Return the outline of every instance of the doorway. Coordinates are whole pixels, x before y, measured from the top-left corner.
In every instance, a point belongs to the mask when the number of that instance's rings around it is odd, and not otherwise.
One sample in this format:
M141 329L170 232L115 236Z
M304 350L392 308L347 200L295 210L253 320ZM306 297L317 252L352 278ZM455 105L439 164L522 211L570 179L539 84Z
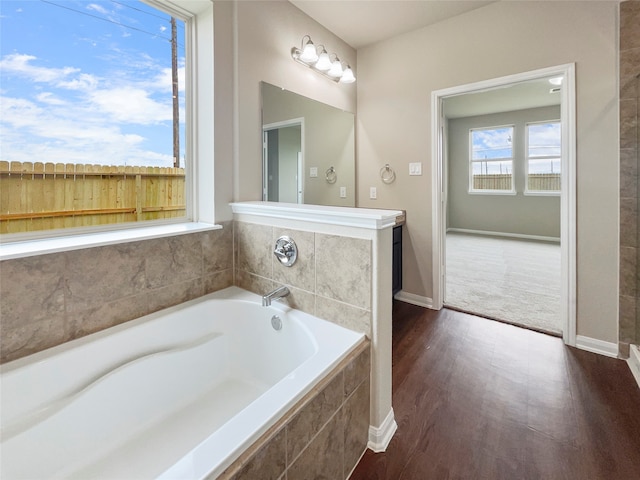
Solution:
M563 339L568 345L575 345L575 201L575 68L573 64L567 64L437 91L432 93L432 100L433 196L434 209L432 222L433 232L433 307L439 309L445 305L447 297L447 229L449 225L448 203L450 199L449 171L447 163L447 121L445 107L447 103L465 105L470 95L484 94L495 97L494 102L504 102L510 95L516 98L522 98L522 93L516 93L520 87L552 78L562 78L562 87L555 91L560 97L561 158L559 162L562 174L559 180L561 185L559 213L560 264L559 289L560 321ZM490 189L501 190L499 194L516 196L516 185L504 182L504 173L510 171L504 158L497 160L489 155L478 165L474 165L473 158L467 166L469 173L469 193L481 193L482 185L474 182L474 168L479 168L485 181L491 176L493 182L499 177L502 184L492 183ZM492 168L500 168L500 174L493 175ZM512 176L511 183L516 181L515 171ZM509 135L515 134L515 130L510 130ZM492 231L490 227L479 229ZM553 85L549 85L549 90L555 89ZM474 148L469 143L469 151ZM501 128L506 125L497 125Z
M263 175L263 200L268 201L294 203L304 203L303 192L303 139L304 119L294 119L263 126L263 171L267 174Z

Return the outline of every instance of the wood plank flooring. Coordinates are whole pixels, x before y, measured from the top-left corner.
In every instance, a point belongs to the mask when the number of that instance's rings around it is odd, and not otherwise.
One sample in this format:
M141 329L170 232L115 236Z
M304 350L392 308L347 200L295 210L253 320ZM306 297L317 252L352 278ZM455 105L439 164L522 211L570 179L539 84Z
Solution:
M526 479L609 480L640 480L640 390L625 362L564 346L561 339L505 324L446 309L437 312L395 301L393 333L393 403L398 429L384 454L367 451L350 478L354 480Z

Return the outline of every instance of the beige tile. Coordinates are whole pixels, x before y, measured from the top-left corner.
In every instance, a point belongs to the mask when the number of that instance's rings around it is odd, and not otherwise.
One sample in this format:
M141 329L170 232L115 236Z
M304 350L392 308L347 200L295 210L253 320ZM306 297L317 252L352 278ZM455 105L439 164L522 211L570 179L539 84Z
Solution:
M233 268L233 222L222 222L223 229L206 232L203 232L200 236L202 244L203 266L203 275L210 275L217 272Z
M633 198L624 197L620 199L620 245L622 246L637 247L638 210L637 199Z
M273 248L272 241L272 227L244 222L236 222L235 227L236 239L238 246L238 269L246 271L250 273L264 277L271 278L272 272L272 252Z
M150 290L202 277L202 245L200 236L196 234L191 234L151 240L146 242L141 242L142 254L145 259L146 285Z
M74 251L65 253L66 259L66 269L65 278L67 288L66 305L67 312L79 311L97 307L109 302L141 293L145 290L146 283L145 268L145 260L142 254L140 242L136 242Z
M145 315L150 312L148 307L147 292L136 295L122 298L110 302L106 302L98 306L82 310L75 310L67 314L67 339L70 340L85 336Z
M625 50L631 48L640 47L640 3L636 0L629 0L620 3L620 49Z
M315 295L306 291L289 286L290 295L281 299L281 300L292 308L302 311L311 315L315 315Z
M624 296L636 296L637 276L637 249L634 247L620 247L620 294Z
M235 280L235 285L239 287L262 296L274 289L276 284L270 279L258 276L242 270L237 270Z
M330 298L365 309L369 309L371 305L372 252L371 241L362 239L330 235L316 234L316 293L325 297Z
M330 419L330 420L311 443L287 470L287 480L344 480L344 428L341 410Z
M272 245L275 245L276 240L281 236L287 236L293 239L296 244L298 251L298 256L296 261L293 265L289 267L282 265L274 255L271 255L273 266L273 278L276 282L292 286L310 292L315 292L315 258L314 243L315 237L314 233L295 230L285 230L274 228L274 234L272 240Z
M344 420L345 424L344 433L345 437L344 444L344 461L345 475L349 473L355 466L363 453L367 447L368 441L368 436L370 412L370 380L367 378L346 401L344 407Z
M3 261L0 265L0 324L3 329L14 329L22 327L30 323L37 323L52 316L63 315L65 307L65 289L64 276L65 258L58 254L53 254Z
M629 358L630 354L630 344L627 342L618 342L618 357L624 359L625 359Z
M316 316L322 318L351 330L363 333L371 339L371 312L367 310L362 309L320 296L316 296Z
M347 365L344 371L345 380L344 383L344 396L347 397L363 382L369 379L370 375L370 347L367 347L355 358Z
M637 77L640 73L640 47L627 50L620 51L620 99L631 99L638 98L638 89L639 81Z
M334 413L338 410L342 403L343 398L342 394L343 390L343 375L340 371L335 378L292 418L287 425L287 457L290 463L297 457L310 441L320 430Z
M44 319L15 328L2 328L0 339L0 364L13 360L24 357L29 355L63 343L67 340L65 332L65 320L62 314L52 315Z
M619 340L624 342L635 343L636 318L637 312L636 314L637 302L636 297L620 296L619 299L620 310L619 315Z
M239 472L231 477L234 480L278 480L285 470L286 465L285 446L286 433L283 429L265 444L253 457L251 457Z
M633 148L637 148L638 144L637 127L638 129L637 101L634 97L633 99L625 99L620 101L620 148L622 149Z
M638 197L638 158L637 149L633 148L628 148L620 150L620 197Z
M153 312L188 301L203 295L204 292L201 278L197 278L179 283L148 291L148 298L149 312Z
M203 294L211 293L228 287L233 285L233 270L231 269L216 272L212 274L204 276L202 281L203 285Z

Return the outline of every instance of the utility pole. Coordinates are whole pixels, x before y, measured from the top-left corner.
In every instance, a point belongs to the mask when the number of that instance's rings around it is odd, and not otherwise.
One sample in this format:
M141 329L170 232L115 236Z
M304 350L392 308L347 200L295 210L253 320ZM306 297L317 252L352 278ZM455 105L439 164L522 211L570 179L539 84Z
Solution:
M177 51L177 34L176 19L171 16L171 36L172 58L172 84L173 106L173 147L174 167L179 169L180 165L179 124L179 108L178 85Z

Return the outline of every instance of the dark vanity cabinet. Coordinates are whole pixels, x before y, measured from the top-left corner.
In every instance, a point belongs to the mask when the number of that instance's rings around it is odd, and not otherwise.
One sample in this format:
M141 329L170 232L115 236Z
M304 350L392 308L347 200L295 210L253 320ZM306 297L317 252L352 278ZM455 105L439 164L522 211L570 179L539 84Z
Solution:
M400 224L393 227L393 249L392 272L392 290L394 295L402 289L402 231L403 225Z

